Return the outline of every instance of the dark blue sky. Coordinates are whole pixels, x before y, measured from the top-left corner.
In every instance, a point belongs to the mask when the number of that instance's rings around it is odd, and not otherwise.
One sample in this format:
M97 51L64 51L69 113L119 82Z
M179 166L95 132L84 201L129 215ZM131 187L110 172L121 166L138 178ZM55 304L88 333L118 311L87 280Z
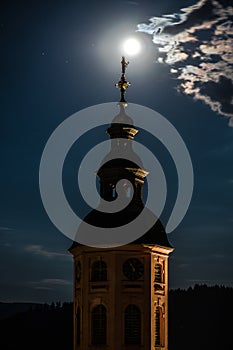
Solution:
M119 79L121 53L119 49L120 42L131 35L137 36L143 44L143 53L136 58L131 58L126 77L133 84L127 91L127 101L152 108L166 117L177 129L183 138L190 152L193 164L195 180L193 198L187 214L177 229L168 237L175 250L170 259L170 288L187 287L196 283L233 285L233 231L232 197L233 193L233 167L232 163L233 143L233 128L228 126L228 119L215 113L205 104L177 91L177 81L171 73L168 65L156 63L158 52L149 35L142 33L134 33L139 23L148 22L149 18L177 11L181 8L195 3L195 1L105 1L93 1L89 3L68 0L51 3L36 1L9 2L1 5L0 16L1 122L1 197L0 220L0 301L37 301L72 300L72 257L66 252L72 242L56 229L50 221L41 202L38 182L40 158L47 140L55 128L70 115L86 107L106 102L117 101L119 94L114 85ZM169 160L157 144L149 138L144 138L142 132L137 138L161 157L161 162L170 172ZM167 216L172 204L176 178L172 171L168 175L171 200L167 205ZM107 138L103 130L98 130L97 134L84 142L83 150L95 141ZM67 180L75 180L72 161L66 170ZM77 185L69 183L67 190L75 207L75 193L71 189ZM73 151L74 165L76 156ZM166 222L166 210L163 218Z

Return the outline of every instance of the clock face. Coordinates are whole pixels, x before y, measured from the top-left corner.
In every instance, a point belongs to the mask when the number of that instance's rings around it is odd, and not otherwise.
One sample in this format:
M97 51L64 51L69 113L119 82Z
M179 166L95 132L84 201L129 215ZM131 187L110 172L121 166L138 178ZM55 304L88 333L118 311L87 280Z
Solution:
M137 280L142 276L144 272L144 268L143 264L139 259L135 258L130 258L126 260L123 265L123 272L126 277L130 280Z
M79 282L81 278L81 264L79 260L76 265L76 280Z

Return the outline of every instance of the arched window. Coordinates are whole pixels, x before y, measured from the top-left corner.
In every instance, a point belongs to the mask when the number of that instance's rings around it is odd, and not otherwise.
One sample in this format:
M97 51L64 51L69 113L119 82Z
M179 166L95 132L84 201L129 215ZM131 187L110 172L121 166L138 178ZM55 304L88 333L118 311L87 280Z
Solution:
M80 345L81 326L80 311L80 307L78 307L77 310L77 316L76 314L77 320L76 320L77 322L77 344Z
M155 316L155 345L158 346L162 346L164 341L164 328L162 308L160 307L156 307Z
M139 308L135 305L132 304L127 306L125 310L124 321L124 328L125 344L132 344L136 345L136 344L140 345L141 343L141 313Z
M155 266L155 277L154 281L158 283L162 283L163 282L162 275L162 265L160 263L156 263Z
M107 320L106 309L104 305L100 304L93 308L92 313L92 344L95 345L105 345L106 343L106 333Z
M91 278L91 281L106 281L107 279L107 265L104 261L100 260L96 261L92 264Z
M123 183L123 192L125 196L125 197L130 198L131 196L131 187L128 182L124 182L126 183Z
M126 191L126 197L129 198L130 198L131 194L131 189L129 186Z
M116 189L114 186L112 189L112 198L114 198L114 200L117 196Z

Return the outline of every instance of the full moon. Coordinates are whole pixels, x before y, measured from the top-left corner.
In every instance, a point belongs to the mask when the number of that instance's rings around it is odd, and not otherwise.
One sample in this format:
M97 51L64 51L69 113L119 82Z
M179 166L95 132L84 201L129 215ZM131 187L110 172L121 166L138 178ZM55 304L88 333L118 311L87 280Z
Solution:
M126 54L131 55L135 55L139 53L141 49L141 45L140 45L139 41L133 38L129 38L131 39L126 40L123 45L123 49Z

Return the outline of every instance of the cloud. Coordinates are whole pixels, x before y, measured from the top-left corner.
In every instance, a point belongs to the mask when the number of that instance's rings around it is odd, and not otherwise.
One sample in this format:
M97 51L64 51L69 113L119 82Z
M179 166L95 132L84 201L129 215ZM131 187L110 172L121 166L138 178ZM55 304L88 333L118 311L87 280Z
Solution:
M152 35L153 42L158 48L159 55L158 60L159 63L165 63L171 66L170 72L175 76L179 82L177 89L187 95L192 95L194 99L202 101L211 107L211 109L219 114L229 118L229 125L233 127L233 10L232 1L228 0L201 0L189 7L181 9L180 12L160 17L153 17L149 20L150 24L138 24L138 31Z
M14 229L9 227L3 226L1 226L0 229L0 231L11 231Z
M232 280L224 280L214 279L216 280L212 279L186 279L187 282L189 282L197 284L205 284L214 286L216 285L220 286L218 285L232 286Z
M2 246L7 247L12 247L12 244L7 242L6 242L2 244Z
M53 287L62 286L67 286L72 284L71 281L63 279L53 278L46 278L39 281L32 281L28 283L33 286L34 286L35 289L40 290L53 290Z
M63 279L42 279L40 283L48 285L71 285L71 282L67 280Z
M53 258L63 258L67 259L70 258L70 255L68 254L50 251L48 251L45 249L40 245L28 245L25 247L25 251L32 253L36 255L42 256L50 259Z
M52 288L48 287L38 286L34 288L37 290L42 290L43 291L52 290Z
M138 6L140 4L138 2L134 1L126 1L126 4L134 6Z

